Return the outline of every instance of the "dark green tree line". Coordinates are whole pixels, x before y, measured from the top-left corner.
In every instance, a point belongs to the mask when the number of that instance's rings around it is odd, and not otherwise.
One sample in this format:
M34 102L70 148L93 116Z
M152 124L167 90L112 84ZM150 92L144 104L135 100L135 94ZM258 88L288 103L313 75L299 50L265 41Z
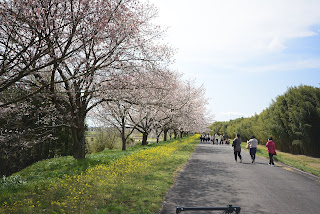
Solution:
M37 161L57 156L72 155L72 137L70 129L66 125L63 114L59 117L55 117L56 111L49 101L45 94L40 93L38 96L31 97L26 100L13 104L1 109L0 116L0 140L1 144L0 151L0 176L5 175L7 176L28 166ZM0 95L0 103L6 102L6 100L29 93L32 88L10 87L11 88ZM64 124L62 125L57 126L57 124Z
M274 138L278 149L285 152L289 152L295 154L301 154L319 157L320 153L320 89L316 87L301 85L302 86L288 88L285 94L278 96L274 102L266 109L258 115L253 116L249 118L241 118L225 122L217 122L208 127L216 133L223 133L232 138L236 133L240 133L243 141L249 139L251 135L255 135L259 142L263 144L267 143L267 138L271 136Z

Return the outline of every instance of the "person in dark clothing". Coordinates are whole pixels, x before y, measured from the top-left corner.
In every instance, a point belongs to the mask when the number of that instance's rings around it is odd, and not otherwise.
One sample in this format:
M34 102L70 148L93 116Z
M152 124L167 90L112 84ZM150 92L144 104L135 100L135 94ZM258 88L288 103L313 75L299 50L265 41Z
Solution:
M236 137L233 141L232 147L233 145L234 149L234 154L235 160L237 163L237 155L240 159L240 163L242 163L241 148L241 140L239 132L236 136Z

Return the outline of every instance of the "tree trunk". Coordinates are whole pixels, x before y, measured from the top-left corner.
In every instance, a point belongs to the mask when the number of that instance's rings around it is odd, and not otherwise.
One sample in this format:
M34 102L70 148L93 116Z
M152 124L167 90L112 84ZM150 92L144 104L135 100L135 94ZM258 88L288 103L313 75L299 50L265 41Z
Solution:
M122 144L122 150L125 151L126 149L126 142L125 131L125 127L124 116L122 119L122 128L121 126L122 130L121 132Z
M72 127L73 143L73 157L76 159L84 159L85 157L85 135L84 118L83 121L79 122L80 123L76 125L78 126L74 126Z
M177 132L178 131L174 130L174 139L178 138L177 137Z
M183 133L185 132L181 131L180 134L180 138L183 138Z
M168 129L164 129L164 141L166 142L167 141L167 137Z
M148 133L144 132L143 134L142 145L148 145L147 139L148 135Z
M157 135L157 143L159 143L159 139L162 132L162 129Z
M122 137L122 151L126 151L126 139L124 135L123 133L121 139Z
M68 138L65 138L64 141L65 141L64 144L64 153L63 151L64 156L70 155L69 154L69 147L68 142L69 144Z

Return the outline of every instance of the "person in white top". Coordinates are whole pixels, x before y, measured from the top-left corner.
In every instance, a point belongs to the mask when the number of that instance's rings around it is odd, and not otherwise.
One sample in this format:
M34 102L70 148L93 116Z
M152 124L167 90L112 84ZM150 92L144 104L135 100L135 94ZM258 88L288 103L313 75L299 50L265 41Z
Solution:
M218 140L218 134L216 132L215 137L216 143L219 144L219 140L218 142L219 138Z
M249 145L251 158L252 160L252 164L255 160L255 158L258 142L258 141L253 134L251 138L249 141L247 141L248 146Z

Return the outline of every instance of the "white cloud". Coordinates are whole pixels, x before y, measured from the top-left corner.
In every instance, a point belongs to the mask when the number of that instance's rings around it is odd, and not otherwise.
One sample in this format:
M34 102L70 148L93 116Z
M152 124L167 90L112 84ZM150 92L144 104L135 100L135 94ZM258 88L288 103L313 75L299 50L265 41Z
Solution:
M266 72L287 72L301 70L305 70L306 72L310 69L319 69L320 71L320 58L309 58L311 59L306 59L296 60L286 61L276 62L272 64L267 65L263 64L256 66L252 66L248 65L240 67L239 66L229 67L230 70L235 70L241 72L259 73Z
M285 44L288 39L304 37L315 35L317 32L311 31L309 27L320 23L320 1L290 0L261 0L257 1L249 0L206 0L200 0L196 1L192 0L163 0L159 1L153 0L154 4L160 8L159 21L166 26L171 26L168 32L171 43L182 51L206 52L214 52L222 54L257 53L261 52L280 51L286 48Z
M319 34L319 29L313 29L311 28L320 25L320 1L304 0L240 0L200 0L196 1L192 0L151 0L159 9L159 17L157 22L164 26L169 26L167 41L174 47L178 49L178 53L175 56L176 62L171 68L184 72L190 77L196 77L199 73L193 68L205 65L213 71L226 71L265 72L278 70L285 71L296 70L305 66L305 68L320 68L317 59L284 59L284 61L273 61L257 64L255 62L261 59L268 59L276 54L280 54L288 48L288 41L293 39L309 37Z
M196 0L148 0L160 8L160 13L157 22L164 26L169 26L166 41L179 50L175 56L176 62L172 68L186 74L187 78L196 78L201 80L200 84L204 83L209 97L213 100L211 106L218 122L241 117L252 116L251 112L260 111L267 107L269 101L282 93L286 88L294 83L305 83L299 80L295 81L293 77L285 84L274 81L281 86L271 91L264 87L268 71L273 73L275 80L279 80L278 74L290 75L289 71L295 71L300 76L307 76L320 67L319 44L315 44L311 51L310 40L307 48L300 46L293 51L292 45L304 41L313 36L318 39L320 32L320 0ZM264 99L259 95L248 93L241 87L236 87L235 78L240 78L245 85L247 80L256 81L259 91L264 94ZM234 100L236 93L241 94L242 100L249 100L249 95L257 102L256 106L249 109L247 105L232 106L225 103ZM217 82L225 82L226 88L218 87ZM224 100L226 102L221 105L220 100ZM310 79L319 79L312 77L306 77ZM304 54L300 50L307 51Z

